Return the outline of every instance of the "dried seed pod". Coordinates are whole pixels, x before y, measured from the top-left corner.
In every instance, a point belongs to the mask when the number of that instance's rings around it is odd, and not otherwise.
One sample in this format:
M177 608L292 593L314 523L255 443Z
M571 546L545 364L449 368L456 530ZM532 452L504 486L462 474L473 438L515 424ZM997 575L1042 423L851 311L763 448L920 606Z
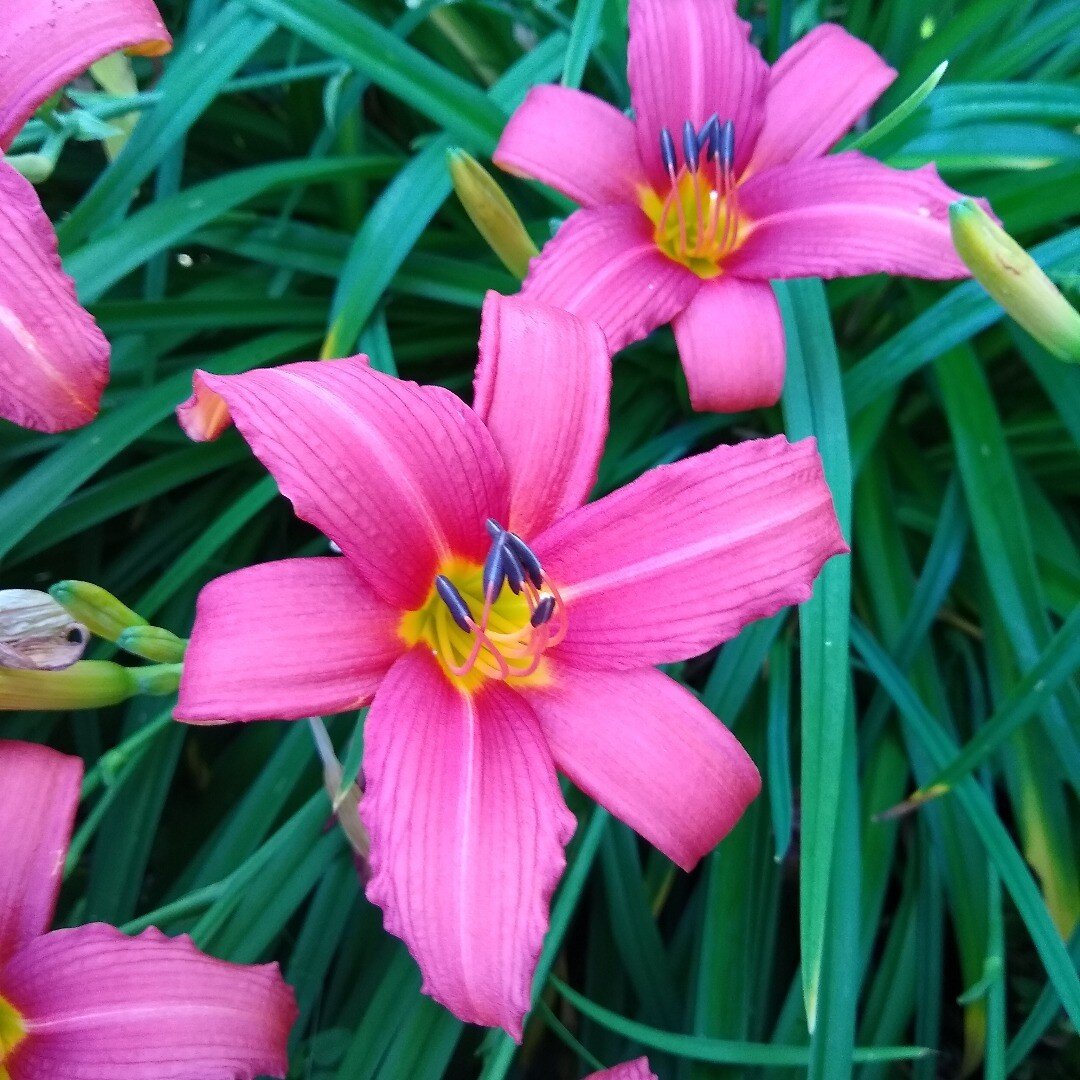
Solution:
M68 611L47 593L34 590L0 590L0 667L24 670L58 670L70 667L82 657L90 638L90 633L84 625L74 620Z

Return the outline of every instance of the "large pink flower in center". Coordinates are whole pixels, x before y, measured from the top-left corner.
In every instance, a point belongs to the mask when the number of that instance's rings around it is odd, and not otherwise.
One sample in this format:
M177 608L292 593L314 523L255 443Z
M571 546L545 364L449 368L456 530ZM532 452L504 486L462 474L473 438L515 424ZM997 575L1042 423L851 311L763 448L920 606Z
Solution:
M37 430L55 432L84 425L94 418L108 377L109 345L90 315L78 304L73 284L61 268L53 229L31 184L0 157L0 418ZM47 98L102 57L121 49L154 57L168 51L172 41L152 0L4 0L0 17L0 155L7 150L23 125Z
M805 599L824 560L845 549L813 440L791 445L782 437L724 447L652 472L587 506L607 428L610 362L601 330L557 309L491 294L485 305L473 409L446 390L403 382L372 370L362 358L290 365L227 378L199 374L188 423L211 401L221 402L299 514L336 542L345 557L299 559L256 566L216 580L201 593L176 718L197 723L308 716L367 705L362 814L372 839L370 896L420 963L426 990L464 1019L520 1033L549 904L574 822L562 799L555 767L687 870L725 835L760 789L757 769L727 729L687 690L654 668L707 651L751 621Z
M947 209L959 195L942 182L933 166L911 171L898 171L856 152L823 156L891 83L896 74L873 50L836 25L820 25L769 67L749 41L749 26L737 17L733 0L630 0L629 78L635 121L600 99L565 87L534 88L508 124L493 159L508 171L541 180L581 204L533 262L523 288L525 293L600 323L614 351L672 321L694 408L729 412L774 403L782 390L785 358L783 326L769 279L846 276L882 272L929 278L956 278L968 275L950 240Z

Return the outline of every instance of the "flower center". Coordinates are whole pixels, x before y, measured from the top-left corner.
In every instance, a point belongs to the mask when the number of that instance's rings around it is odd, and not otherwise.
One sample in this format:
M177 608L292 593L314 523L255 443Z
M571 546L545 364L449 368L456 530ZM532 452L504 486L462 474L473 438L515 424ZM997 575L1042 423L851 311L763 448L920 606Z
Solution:
M745 222L738 207L738 185L734 170L734 126L730 120L720 124L715 113L697 133L689 120L685 122L683 133L683 164L679 166L674 138L666 127L661 130L660 153L670 183L666 193L643 187L641 194L641 207L654 225L654 241L663 253L705 279L716 277L721 273L723 260L738 247L745 233Z
M21 1014L0 995L0 1080L10 1080L9 1074L4 1064L10 1055L26 1036L26 1031Z
M454 557L442 565L422 606L404 614L398 632L409 646L426 642L451 680L462 689L474 690L486 680L543 682L546 678L542 664L544 651L561 641L566 631L566 610L557 589L544 572L534 553L522 539L490 519L486 525L493 542L483 565Z

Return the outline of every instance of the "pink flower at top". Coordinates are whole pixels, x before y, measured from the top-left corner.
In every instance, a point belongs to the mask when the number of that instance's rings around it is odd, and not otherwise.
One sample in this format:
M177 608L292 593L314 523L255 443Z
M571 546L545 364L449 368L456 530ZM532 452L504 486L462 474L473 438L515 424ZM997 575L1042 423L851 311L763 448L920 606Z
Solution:
M649 1065L647 1058L643 1057L590 1075L583 1080L658 1080Z
M575 822L562 799L555 767L687 870L727 833L759 790L758 770L730 733L690 692L654 667L701 654L754 620L805 599L824 560L845 549L813 440L790 444L782 437L721 448L660 468L588 506L608 425L610 361L601 330L555 308L490 294L485 304L473 409L445 389L401 381L371 369L364 358L302 363L226 377L196 373L196 395L180 412L187 429L219 431L227 413L302 517L335 541L344 556L294 559L243 569L212 582L200 595L175 716L193 724L305 716L371 706L366 723L362 815L372 841L369 897L383 909L387 929L404 939L422 969L425 990L467 1022L501 1026L519 1039L554 889Z
M495 163L518 175L539 179L581 204L532 263L523 292L600 323L614 352L671 321L695 409L732 411L773 404L781 394L785 363L783 325L769 279L846 276L882 272L938 279L968 275L950 240L947 205L960 196L942 182L933 166L901 172L856 152L823 156L891 83L896 74L872 49L836 25L820 25L769 67L749 41L749 25L736 17L734 0L630 0L629 78L635 121L596 97L560 86L537 86L510 120L494 156Z
M84 425L95 417L108 375L109 345L91 316L78 304L73 284L61 268L54 232L31 184L0 157L0 418L41 431L56 432ZM0 28L0 155L7 150L18 131L47 98L102 57L120 49L153 57L167 52L172 42L152 0L4 0Z
M293 993L283 982L276 966L238 966L200 954L188 937L171 939L152 929L133 939L101 923L47 932L54 911L82 780L82 761L35 744L0 741L0 1080L249 1080L262 1075L284 1078L287 1070L286 1043L297 1014Z

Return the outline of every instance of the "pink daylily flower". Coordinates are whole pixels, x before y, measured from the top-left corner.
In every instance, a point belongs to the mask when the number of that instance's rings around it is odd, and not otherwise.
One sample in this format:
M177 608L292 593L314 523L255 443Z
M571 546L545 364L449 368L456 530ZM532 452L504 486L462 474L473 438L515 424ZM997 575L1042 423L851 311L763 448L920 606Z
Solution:
M595 1072L588 1076L583 1080L657 1080L656 1074L652 1072L647 1057L640 1058L608 1069Z
M610 358L600 328L530 300L489 295L485 303L473 408L445 389L401 381L373 370L364 358L302 363L226 377L197 373L194 411L210 397L225 410L298 512L336 543L344 557L301 558L254 566L215 580L201 592L175 716L191 724L302 717L366 706L363 819L372 839L369 896L420 964L426 991L464 1020L503 1028L519 1039L552 895L574 825L556 780L556 768L688 871L728 832L760 789L758 770L730 732L687 690L653 666L701 654L754 620L806 599L822 563L845 548L813 440L790 444L782 437L727 446L658 469L588 506L608 425Z
M38 745L0 740L0 1080L252 1080L261 1074L281 1078L287 1073L286 1043L297 1014L293 993L280 977L277 965L243 966L223 962L200 953L186 936L172 939L152 929L133 939L102 923L49 932L80 792L82 761Z
M0 157L0 417L45 433L83 426L95 417L108 375L109 345L91 316L78 304L73 283L61 268L54 231L31 184ZM5 3L0 26L0 154L7 150L18 131L47 98L102 57L121 49L154 57L168 51L172 42L152 0L20 0Z
M600 323L614 352L671 321L695 409L731 412L775 403L782 389L785 363L783 324L769 280L816 276L828 278L881 272L938 279L968 276L950 240L947 206L960 195L943 183L932 165L909 172L892 169L855 151L824 157L897 75L872 49L836 25L820 25L785 53L771 69L749 41L749 25L736 17L734 0L630 0L629 78L635 121L596 97L562 86L534 87L506 127L493 160L509 172L542 181L581 204L532 263L522 291Z

